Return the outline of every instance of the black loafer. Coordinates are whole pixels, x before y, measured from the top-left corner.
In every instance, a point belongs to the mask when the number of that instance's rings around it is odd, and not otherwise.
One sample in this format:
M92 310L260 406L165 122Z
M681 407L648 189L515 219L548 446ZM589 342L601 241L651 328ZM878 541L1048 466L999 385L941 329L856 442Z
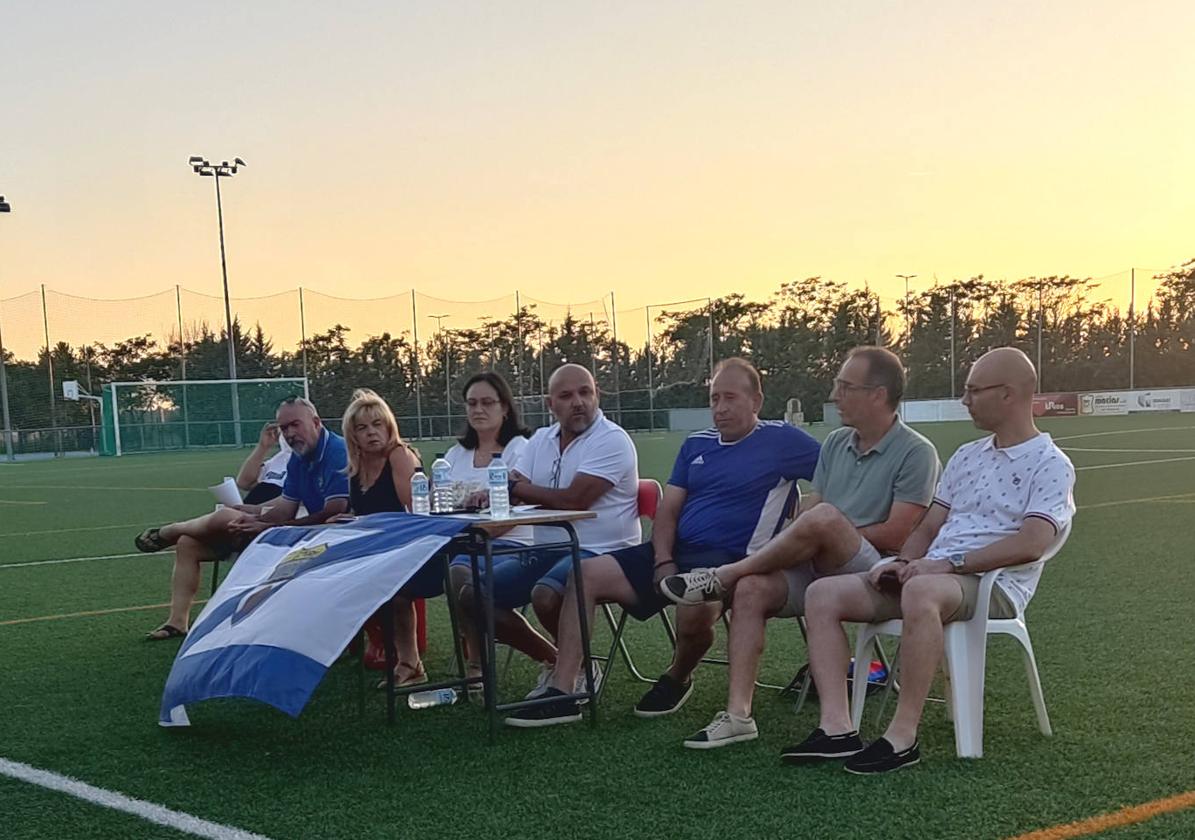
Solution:
M831 736L827 735L821 728L817 728L803 742L784 748L781 752L781 760L786 763L798 764L826 760L849 758L863 750L863 745L857 731Z
M846 771L855 774L876 774L890 772L919 763L920 759L919 743L915 742L912 746L897 752L889 741L882 737L848 760L843 766Z

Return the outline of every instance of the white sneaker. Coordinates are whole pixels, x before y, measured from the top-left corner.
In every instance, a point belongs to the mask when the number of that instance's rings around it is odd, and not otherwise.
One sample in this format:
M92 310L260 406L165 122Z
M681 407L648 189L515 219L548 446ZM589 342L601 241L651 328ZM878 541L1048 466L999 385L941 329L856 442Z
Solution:
M730 714L725 711L720 711L709 725L683 742L684 748L707 749L719 747L743 741L753 740L758 737L758 730L753 718L741 718Z
M667 576L661 582L659 589L666 598L679 605L695 605L712 602L718 602L726 599L727 593L715 573L714 569L702 568L686 573Z
M536 686L526 695L524 699L529 700L537 699L545 695L551 684L555 669L554 665L547 662L542 662L540 668L540 673L537 679Z
M593 676L594 690L595 694L599 691L603 678L603 674L597 661L591 659L591 665L593 672ZM586 681L583 666L578 672L573 689L573 693L582 693L587 691ZM589 701L586 700L580 700L581 705Z

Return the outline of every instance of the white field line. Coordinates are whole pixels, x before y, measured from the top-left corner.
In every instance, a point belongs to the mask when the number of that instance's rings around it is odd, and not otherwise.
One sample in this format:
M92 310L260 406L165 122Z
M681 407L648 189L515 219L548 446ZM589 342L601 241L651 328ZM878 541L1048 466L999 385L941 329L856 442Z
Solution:
M1162 454L1187 453L1195 453L1195 449L1125 449L1103 448L1087 448L1071 447L1061 447L1065 452L1099 453Z
M1076 435L1071 435L1053 438L1055 443L1062 441L1081 439L1095 437L1130 434L1138 435L1149 432L1172 431L1190 431L1195 432L1195 425L1175 427L1164 427L1087 433Z
M45 501L13 500L0 499L0 504L23 506L30 506L45 505L49 503Z
M196 487L158 486L110 486L75 484L22 484L20 485L8 485L5 491L39 490L44 489L73 490L132 491L171 492L191 492L210 493L206 488Z
M19 568L50 565L69 564L99 560L120 559L139 557L147 557L168 554L168 551L150 553L140 552L120 554L45 560L22 562L7 564L0 564L0 570L15 568Z
M1155 459L1129 462L1083 466L1081 467L1075 467L1076 471L1094 470L1157 464L1190 461L1195 460L1195 456L1160 459Z
M114 525L92 526L73 528L60 528L19 532L0 532L0 541L12 537L17 537L64 533L70 533L100 530L106 530L143 527L155 523L140 522Z
M1110 507L1117 507L1130 504L1159 502L1164 503L1195 503L1195 493L1169 495L1123 500L1117 500L1081 505L1076 508L1081 511Z
M194 836L219 840L268 840L264 836L233 827L204 820L189 814L91 785L73 778L33 767L22 763L0 758L0 775L65 794L101 807L130 814L149 822L165 826Z

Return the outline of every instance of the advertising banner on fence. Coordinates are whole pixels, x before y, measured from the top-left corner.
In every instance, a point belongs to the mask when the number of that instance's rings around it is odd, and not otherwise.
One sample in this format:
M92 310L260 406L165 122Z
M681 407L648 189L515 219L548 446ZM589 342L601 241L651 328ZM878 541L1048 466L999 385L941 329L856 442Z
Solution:
M1079 414L1079 397L1077 393L1070 392L1068 393L1044 393L1035 395L1033 399L1033 412L1035 416L1042 417L1073 416Z
M1079 396L1079 413L1085 416L1103 416L1158 412L1178 412L1184 409L1184 391L1177 389L1158 389L1130 391L1084 393Z

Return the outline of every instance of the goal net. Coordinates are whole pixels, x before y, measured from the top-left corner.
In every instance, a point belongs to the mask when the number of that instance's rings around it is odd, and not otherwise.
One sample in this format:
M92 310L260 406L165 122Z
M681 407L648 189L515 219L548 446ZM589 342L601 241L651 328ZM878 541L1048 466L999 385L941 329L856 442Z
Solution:
M308 396L308 383L305 377L261 379L121 382L104 385L103 392L101 455L110 455L223 446L235 447L255 443L263 424L274 419L278 404L289 396Z

